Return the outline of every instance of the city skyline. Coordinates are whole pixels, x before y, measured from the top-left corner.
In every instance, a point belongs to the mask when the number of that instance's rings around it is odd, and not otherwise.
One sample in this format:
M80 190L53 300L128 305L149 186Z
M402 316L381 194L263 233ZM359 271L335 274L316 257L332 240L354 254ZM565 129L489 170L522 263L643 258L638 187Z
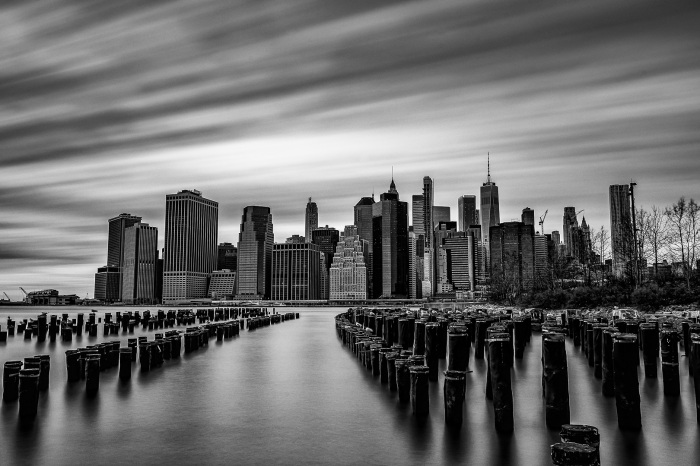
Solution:
M220 204L218 242L237 242L240 215L246 205L269 206L274 217L275 242L304 232L304 208L309 196L318 204L318 223L341 229L353 223L353 207L361 197L385 192L394 165L394 178L404 201L422 192L421 179L429 175L435 183L434 205L449 206L455 222L459 195L475 195L486 178L486 153L491 153L491 174L499 189L501 222L518 220L524 207L533 208L536 221L548 209L544 231L560 230L564 206L580 208L592 230L610 226L608 186L636 181L636 206L668 206L682 196L698 198L700 99L697 92L700 7L693 4L553 4L423 2L366 2L311 8L312 1L267 6L264 15L254 5L238 7L234 16L226 2L210 0L197 3L178 1L153 7L137 4L105 6L94 15L78 15L66 1L45 12L23 2L2 5L0 64L0 165L4 176L0 196L0 290L19 300L19 287L93 295L95 269L106 264L107 220L125 211L142 217L144 222L165 232L165 194L195 188ZM241 27L261 23L267 27Z

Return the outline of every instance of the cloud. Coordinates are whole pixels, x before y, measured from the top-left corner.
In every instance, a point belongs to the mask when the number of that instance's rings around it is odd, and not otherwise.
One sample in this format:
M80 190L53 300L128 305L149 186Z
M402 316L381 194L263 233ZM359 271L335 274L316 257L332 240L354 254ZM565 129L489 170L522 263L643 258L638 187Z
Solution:
M320 223L341 228L352 221L352 207L361 196L386 191L392 167L403 200L419 192L424 174L435 178L436 203L455 207L459 194L476 194L485 177L485 153L492 153L492 173L500 188L503 219L518 217L523 206L531 206L538 216L549 208L546 230L558 228L565 204L584 208L591 225L608 224L607 185L637 179L640 204L668 204L682 194L697 197L700 101L697 91L700 61L699 7L693 3L450 1L413 2L317 1L254 2L214 0L55 2L48 9L38 2L3 2L0 8L0 161L3 177L0 195L0 221L1 288L43 266L45 287L76 286L92 294L92 271L105 259L107 219L121 212L135 213L162 229L166 194L194 187L220 203L220 240L236 241L243 205L271 205L277 241L302 231L305 200L311 194L319 205ZM61 260L74 266L60 269Z

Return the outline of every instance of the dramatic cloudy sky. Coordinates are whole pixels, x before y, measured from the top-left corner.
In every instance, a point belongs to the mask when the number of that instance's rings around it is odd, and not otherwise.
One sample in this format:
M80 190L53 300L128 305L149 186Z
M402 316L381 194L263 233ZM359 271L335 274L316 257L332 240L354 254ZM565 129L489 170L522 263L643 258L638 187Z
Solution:
M595 228L608 223L607 185L637 180L639 204L667 205L682 195L700 198L700 9L697 2L584 2L251 0L84 0L2 1L0 11L0 289L19 299L18 285L93 296L93 271L106 261L107 219L124 211L140 216L163 231L165 194L193 188L220 203L219 240L236 242L242 208L253 203L272 207L276 241L303 231L304 207L309 195L319 204L319 223L339 227L352 222L352 207L359 197L387 190L392 168L402 199L419 194L424 174L435 180L436 204L452 206L454 218L459 194L476 194L486 175L486 153L491 152L493 178L500 187L502 221L517 218L525 205L535 209L537 217L549 209L544 231L560 229L564 206L575 205Z

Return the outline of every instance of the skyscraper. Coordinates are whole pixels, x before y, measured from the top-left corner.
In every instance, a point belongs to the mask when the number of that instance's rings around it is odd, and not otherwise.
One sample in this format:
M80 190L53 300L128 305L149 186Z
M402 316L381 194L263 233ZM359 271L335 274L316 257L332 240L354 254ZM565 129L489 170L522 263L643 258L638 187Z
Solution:
M564 208L563 225L563 239L565 247L565 253L567 257L575 257L575 230L579 227L575 207L571 206Z
M165 236L165 250L163 280L163 303L172 304L193 299L206 297L209 276L217 265L218 203L205 198L196 190L184 190L174 194L166 195Z
M320 299L329 299L330 285L330 268L332 263L332 259L336 249L340 236L338 230L327 226L313 230L312 235L312 243L318 245L321 253L323 257L322 262L324 266L321 271L321 284Z
M533 210L528 207L527 207L522 210L521 221L525 224L534 226L535 224L535 219L534 210Z
M458 198L458 225L459 231L467 231L471 225L476 225L480 223L477 215L476 202L476 196L472 195L463 195Z
M496 291L501 287L505 289L529 290L533 287L535 272L534 227L520 222L506 222L490 228L491 283Z
M151 227L147 224L139 222L125 229L124 242L124 263L122 269L122 292L121 301L126 304L157 304L162 297L156 295L156 280L158 256L158 231L156 227Z
M320 287L321 262L320 257L321 253L318 245L306 243L286 243L284 244L274 244L272 252L272 274L271 299L287 301L296 300L317 300L322 299Z
M380 201L373 205L372 233L374 297L392 298L397 297L407 297L408 293L408 206L406 202L401 202L393 178L388 192L380 195Z
M374 297L373 285L374 287L373 270L373 260L372 217L373 205L375 202L373 193L372 197L362 197L354 207L354 224L357 228L357 233L361 240L367 241L369 245L368 252L366 257L367 287L367 297Z
M609 190L610 212L610 230L612 257L612 269L614 275L618 277L623 277L628 271L633 254L633 242L629 185L610 185Z
M412 220L413 232L417 235L425 235L424 212L424 195L412 195Z
M310 196L308 202L306 206L305 223L305 234L306 242L311 242L312 235L312 231L318 227L318 209L316 203L312 202L312 198Z
M226 270L236 271L237 267L237 248L231 243L225 242L218 245L217 270L221 270L228 269Z
M487 167L487 180L480 189L480 197L481 231L482 244L484 249L485 255L482 265L485 272L489 270L489 264L490 248L489 246L490 236L489 232L491 227L495 226L500 224L500 216L498 188L495 182L492 182L490 174L490 157L489 155Z
M122 299L123 277L124 253L124 245L125 229L141 221L141 217L132 215L128 213L123 213L115 217L108 220L108 244L107 263L105 267L101 267L96 275L95 298L105 302L118 302Z
M434 193L433 180L428 176L423 177L423 216L424 248L424 265L423 280L421 288L422 296L427 298L433 295L435 288L435 265L434 240L433 236L435 224L434 219Z
M434 225L438 225L441 222L450 222L450 206L433 206L433 219Z
M366 241L362 240L346 227L345 234L342 239L338 242L330 270L330 286L329 299L334 301L343 300L367 300L367 277L365 260L366 250L369 246Z
M243 299L263 299L270 297L271 287L271 270L272 252L274 241L273 225L271 212L269 207L257 206L246 206L243 211L240 229L238 247L237 296Z

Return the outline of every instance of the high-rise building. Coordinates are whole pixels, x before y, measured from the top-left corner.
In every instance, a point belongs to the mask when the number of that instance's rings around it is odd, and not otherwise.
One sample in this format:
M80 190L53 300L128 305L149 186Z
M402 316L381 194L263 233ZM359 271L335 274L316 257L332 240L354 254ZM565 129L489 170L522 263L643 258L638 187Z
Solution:
M458 223L459 231L467 231L471 225L475 225L479 224L476 206L476 196L472 195L463 195L458 198Z
M163 303L172 304L207 297L208 280L212 271L216 269L218 253L217 243L218 227L218 202L204 198L198 190L184 190L174 194L166 195L165 235L165 249L163 279Z
M107 303L111 303L120 301L122 296L124 254L124 243L125 229L141 221L141 217L132 215L128 213L123 213L108 220L108 242L107 263L105 267L100 267L96 275L95 298ZM116 279L116 286L114 282Z
M242 299L261 299L268 298L271 293L271 267L274 239L272 215L269 207L259 206L246 206L243 211L240 229L238 247L237 296Z
M610 185L609 190L610 212L610 233L612 256L612 271L615 276L622 277L626 275L629 271L630 263L633 257L633 237L631 215L631 209L629 191L629 185Z
M490 248L489 246L490 236L489 232L491 227L495 226L500 224L500 213L498 188L495 182L491 181L490 170L490 158L489 156L487 170L487 180L480 189L480 199L481 231L482 244L485 253L482 264L482 272L487 273L489 269L489 264Z
M559 231L555 230L551 232L551 238L557 247L561 244L561 239Z
M367 241L369 245L368 253L365 261L367 270L367 293L368 297L373 297L374 293L373 288L374 284L373 273L373 260L372 217L373 205L375 202L373 193L372 197L364 197L354 206L354 224L357 228L357 233L361 240Z
M272 252L272 274L271 299L285 301L300 301L324 299L321 295L321 252L318 245L307 243L286 243L282 244L274 244Z
M160 301L160 297L156 295L156 283L158 255L158 231L156 227L152 227L147 224L139 222L125 229L124 242L124 263L122 269L122 294L121 301L126 304L156 304Z
M321 272L321 299L329 299L330 285L330 268L335 250L340 237L338 230L327 226L315 229L312 233L312 243L318 245L321 252L324 257L322 261L324 265L324 267Z
M365 259L369 244L346 227L344 237L337 244L330 270L330 286L329 299L333 301L362 300L367 299L367 277Z
M433 235L435 226L434 217L434 188L432 179L428 176L423 177L423 216L424 248L424 262L423 280L421 286L421 290L423 297L431 297L435 289L435 263L434 240Z
M454 236L443 238L440 248L444 253L446 264L446 281L457 295L463 294L457 298L463 297L466 293L476 290L476 260L474 240L474 235L467 232L455 232Z
M535 225L535 219L534 210L529 208L530 207L527 207L522 210L521 220L524 224L529 225Z
M305 234L306 242L311 242L312 231L318 228L318 209L316 203L312 202L312 198L310 196L308 202L306 206L305 223Z
M549 251L547 237L541 234L536 234L534 238L535 273L535 277L536 281L541 281L547 278L546 275L548 268Z
M304 236L296 235L296 234L289 237L284 241L288 244L302 244L307 242L306 238Z
M424 235L415 233L415 231L409 231L409 299L419 299L423 297L422 290L422 285L424 278L424 256L425 250L424 239Z
M533 289L535 266L534 235L534 226L526 225L522 222L505 222L499 225L490 228L491 281L493 287L497 289L501 286L510 289L515 288L520 291Z
M450 222L450 206L433 206L433 219L434 225L438 225L441 222Z
M217 270L228 270L237 271L237 250L236 246L228 242L218 244Z
M575 206L564 207L563 226L563 240L565 247L565 253L567 257L575 257L575 229L579 227Z
M380 201L373 205L373 231L372 235L373 263L373 291L376 297L388 298L401 297L407 297L408 293L408 206L406 202L401 202L393 179L392 178L389 191L381 195Z
M417 235L425 235L424 212L424 195L412 195L412 220L413 232Z

